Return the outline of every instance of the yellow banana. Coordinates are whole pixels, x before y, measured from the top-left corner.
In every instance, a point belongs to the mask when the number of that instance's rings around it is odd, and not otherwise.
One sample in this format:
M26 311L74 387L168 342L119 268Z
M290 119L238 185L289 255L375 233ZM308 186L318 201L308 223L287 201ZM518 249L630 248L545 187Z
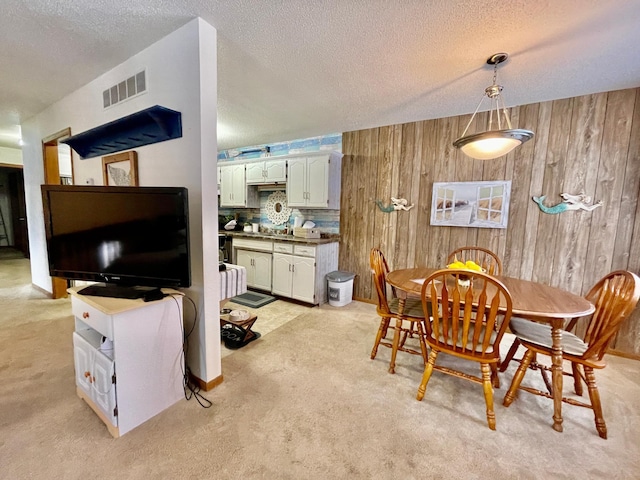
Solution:
M467 260L465 264L465 267L471 270L477 271L481 271L482 269L483 268L471 260Z

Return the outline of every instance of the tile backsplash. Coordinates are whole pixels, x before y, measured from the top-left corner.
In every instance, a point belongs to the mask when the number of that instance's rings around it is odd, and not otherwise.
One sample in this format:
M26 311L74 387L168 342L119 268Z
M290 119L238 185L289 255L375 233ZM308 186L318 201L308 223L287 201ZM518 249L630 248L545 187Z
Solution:
M295 217L302 217L305 221L309 220L315 223L316 227L323 233L331 234L335 234L339 233L340 210L314 209L306 209L292 208L292 212L288 224L278 225L273 225L267 217L265 207L268 197L272 192L263 190L260 194L260 209L219 208L219 215L226 216L234 216L237 214L239 223L260 223L261 227L268 229L280 230L286 227L291 228Z

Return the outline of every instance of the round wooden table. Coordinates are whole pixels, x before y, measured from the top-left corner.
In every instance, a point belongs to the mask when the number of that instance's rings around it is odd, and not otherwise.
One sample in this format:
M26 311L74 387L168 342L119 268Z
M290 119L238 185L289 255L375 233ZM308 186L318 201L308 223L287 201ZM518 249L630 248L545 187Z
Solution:
M562 390L563 386L562 359L562 336L564 320L588 315L594 312L595 308L589 301L582 297L563 290L559 288L535 282L502 276L496 276L508 289L512 297L512 315L520 316L550 323L552 331L552 385L554 405L553 426L554 430L562 432ZM425 279L438 269L424 268L401 269L390 272L386 279L389 284L396 288L399 299L399 308L401 312L407 295L421 295L421 290Z

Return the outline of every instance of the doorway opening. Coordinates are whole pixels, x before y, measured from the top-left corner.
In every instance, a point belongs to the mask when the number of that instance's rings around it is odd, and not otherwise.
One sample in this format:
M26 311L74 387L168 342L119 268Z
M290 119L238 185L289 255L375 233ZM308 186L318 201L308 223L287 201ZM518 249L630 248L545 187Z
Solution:
M60 143L60 140L71 136L71 129L67 128L49 136L42 140L43 150L44 172L44 183L57 185L60 184L73 184L73 169L70 148L65 144ZM52 298L56 299L66 297L68 284L67 280L59 277L52 277Z

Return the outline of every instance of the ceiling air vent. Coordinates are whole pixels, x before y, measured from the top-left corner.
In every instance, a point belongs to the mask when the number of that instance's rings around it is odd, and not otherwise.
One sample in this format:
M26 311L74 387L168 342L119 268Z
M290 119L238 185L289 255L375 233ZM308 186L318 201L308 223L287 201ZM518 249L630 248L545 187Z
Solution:
M107 108L146 91L146 71L144 70L111 87L103 91L103 108Z

